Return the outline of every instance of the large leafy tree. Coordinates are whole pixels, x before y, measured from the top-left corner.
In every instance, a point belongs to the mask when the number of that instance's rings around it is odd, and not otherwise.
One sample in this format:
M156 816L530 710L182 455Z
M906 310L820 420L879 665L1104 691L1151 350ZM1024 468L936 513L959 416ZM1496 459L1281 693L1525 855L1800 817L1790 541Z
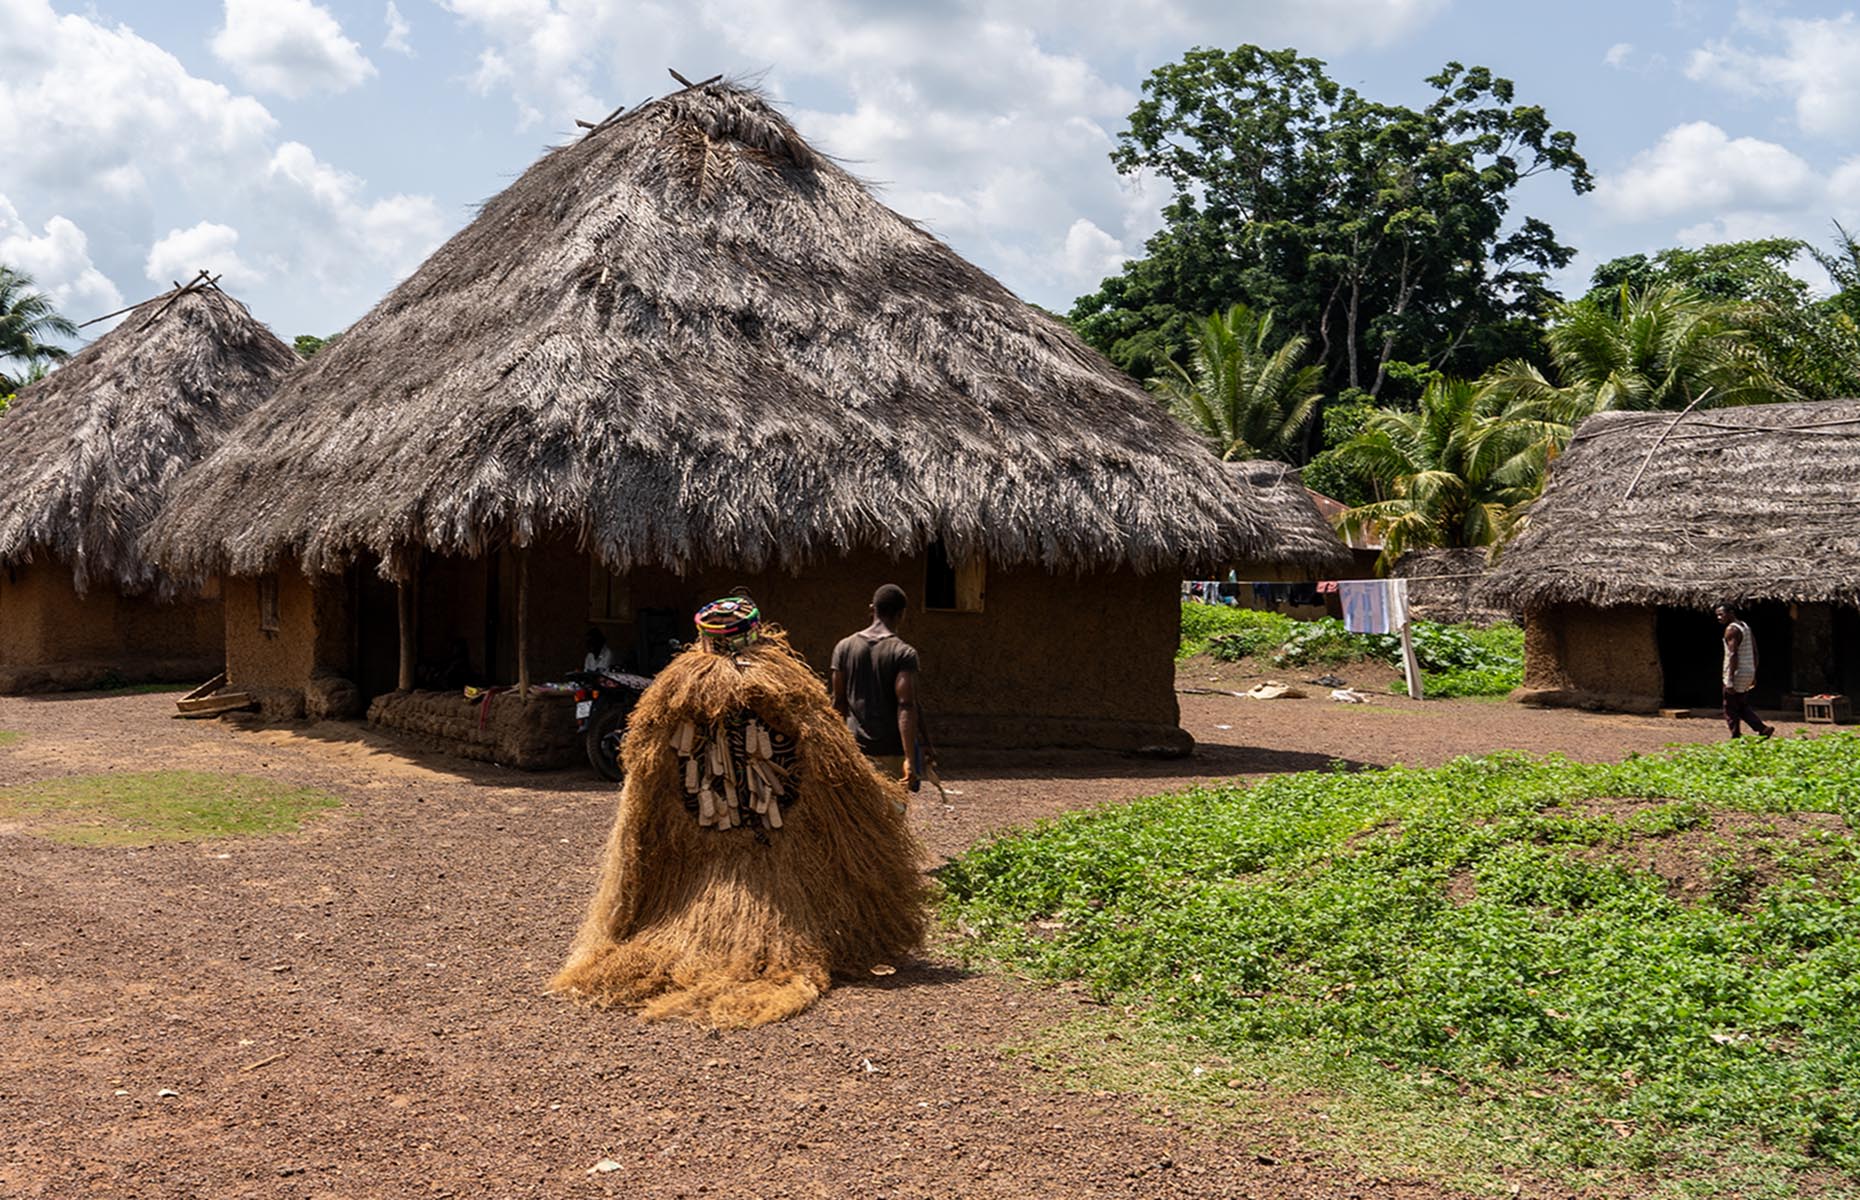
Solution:
M1713 300L1781 306L1798 306L1808 301L1808 285L1788 270L1807 247L1797 239L1775 238L1665 249L1650 256L1637 253L1605 261L1592 272L1589 299L1604 305L1614 303L1624 286L1632 292L1645 292L1658 287L1681 288Z
M1217 312L1197 324L1187 366L1167 358L1164 373L1151 381L1151 388L1176 415L1207 438L1213 450L1224 459L1299 457L1303 434L1321 399L1321 368L1306 362L1308 339L1294 335L1275 345L1271 313L1257 314L1244 305L1235 305L1224 313Z
M1763 362L1784 394L1812 399L1860 394L1860 248L1837 222L1833 247L1824 251L1795 239L1777 238L1667 249L1651 255L1636 254L1610 260L1594 270L1589 300L1613 306L1622 286L1636 292L1674 286L1729 305L1728 320L1742 331L1748 350ZM1820 300L1792 269L1805 254L1828 272L1836 290L1832 296Z
M1372 530L1380 534L1384 547L1381 565L1385 568L1409 550L1430 547L1480 547L1502 542L1510 536L1529 501L1540 491L1549 452L1568 430L1469 382L1443 379L1428 386L1415 411L1374 410L1359 433L1335 452L1344 465L1372 484L1380 498L1345 511L1342 526L1352 533Z
M48 339L77 336L76 325L57 312L50 298L35 289L33 278L0 264L0 395L12 393L37 376L35 369L67 357L69 351Z
M1427 81L1435 96L1422 109L1378 103L1334 82L1318 60L1249 45L1230 51L1199 49L1153 72L1112 157L1121 173L1154 173L1175 190L1147 254L1076 304L1071 317L1085 337L1135 374L1155 374L1168 350L1185 342L1198 315L1239 302L1276 312L1280 320L1311 339L1330 388L1381 392L1392 360L1470 371L1529 349L1534 339L1533 315L1547 297L1544 279L1574 255L1541 220L1511 218L1514 191L1533 175L1561 172L1579 193L1593 184L1571 134L1554 130L1540 107L1515 103L1513 84L1483 68L1452 63Z
M1486 378L1486 386L1504 401L1527 404L1546 417L1572 425L1592 413L1610 410L1684 409L1699 404L1730 405L1793 399L1796 393L1772 371L1764 355L1754 345L1739 305L1673 286L1659 284L1638 292L1623 282L1612 296L1591 296L1552 308L1545 340L1558 383L1527 361L1515 360L1501 364Z

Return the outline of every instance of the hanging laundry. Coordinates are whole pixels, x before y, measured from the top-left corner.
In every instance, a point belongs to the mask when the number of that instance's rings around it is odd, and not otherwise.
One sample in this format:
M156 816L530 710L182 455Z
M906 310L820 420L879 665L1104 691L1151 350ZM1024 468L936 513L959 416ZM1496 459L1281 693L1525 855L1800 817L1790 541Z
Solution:
M1306 582L1291 585L1289 603L1296 606L1313 606L1320 603L1318 588L1315 583Z
M1407 580L1348 580L1338 582L1346 629L1355 633L1386 635L1399 632L1407 623Z
M1330 580L1325 581L1319 581L1317 585L1317 591L1321 594L1337 594L1339 590L1339 585L1338 581Z

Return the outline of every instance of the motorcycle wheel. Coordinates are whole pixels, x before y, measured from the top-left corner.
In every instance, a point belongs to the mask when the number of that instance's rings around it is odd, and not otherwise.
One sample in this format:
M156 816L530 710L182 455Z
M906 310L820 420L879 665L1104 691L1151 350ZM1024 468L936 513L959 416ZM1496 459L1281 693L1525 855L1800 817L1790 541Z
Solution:
M592 716L585 733L585 748L590 763L599 775L610 781L619 781L624 777L619 755L620 745L632 707L632 703L615 703L603 707Z

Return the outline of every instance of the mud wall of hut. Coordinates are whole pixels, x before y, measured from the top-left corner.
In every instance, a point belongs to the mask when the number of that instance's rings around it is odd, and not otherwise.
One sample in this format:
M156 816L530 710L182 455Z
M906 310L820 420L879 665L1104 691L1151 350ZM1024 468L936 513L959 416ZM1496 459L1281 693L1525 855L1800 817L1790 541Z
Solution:
M221 606L217 599L197 598L164 603L147 596L124 596L107 587L94 587L80 597L65 566L50 562L0 570L0 692L50 691L141 682L200 682L220 670L223 644Z
M259 577L230 577L223 580L225 658L229 686L253 695L267 716L288 718L306 715L306 692L321 693L324 680L349 678L354 666L354 633L347 587L341 576L307 577L289 562L272 575L276 588L275 621L269 621L260 599L267 584ZM353 715L352 711L310 711L312 717ZM349 701L347 709L359 708L359 701Z
M1525 682L1515 697L1528 702L1646 712L1656 711L1663 703L1664 683L1658 648L1657 611L1650 607L1553 606L1528 611L1525 620Z
M1179 628L1179 582L1173 575L1110 571L1078 576L1051 573L1037 567L985 568L981 611L928 610L924 605L927 559L896 560L867 552L819 564L799 573L707 570L683 577L664 570L638 570L610 583L609 599L618 618L597 622L621 658L650 656L662 631L688 641L694 608L740 586L751 591L767 619L786 627L794 645L824 677L837 641L869 623L869 601L877 585L893 581L904 588L912 603L901 634L919 650L923 665L924 708L939 744L994 747L1085 746L1119 749L1187 749L1174 691L1174 654ZM531 631L533 678L548 678L546 667L578 661L590 616L590 592L600 584L584 554L559 551L532 559L532 620L545 604L555 628Z
M669 638L691 639L690 615L699 605L740 587L754 595L768 619L787 628L795 646L824 677L838 639L865 626L872 590L885 581L901 584L913 600L903 633L922 655L924 705L939 745L987 747L1077 746L1184 751L1192 744L1178 725L1173 666L1179 619L1177 578L1115 570L1075 577L1034 568L985 569L981 611L933 611L924 606L926 559L892 560L874 552L822 563L801 572L706 570L687 575L648 568L609 578L570 542L557 540L529 550L527 647L532 682L558 681L580 666L587 629L602 629L621 664L651 670ZM354 613L339 580L313 585L292 568L279 574L277 630L260 631L257 580L230 580L226 585L228 662L234 687L254 693L270 715L302 716L306 689L316 708L317 678L383 676L362 659L393 654L392 646L353 632ZM504 553L476 560L429 558L423 563L417 612L420 664L439 664L462 642L478 682L508 684L516 681L518 555ZM364 702L388 690L365 686Z

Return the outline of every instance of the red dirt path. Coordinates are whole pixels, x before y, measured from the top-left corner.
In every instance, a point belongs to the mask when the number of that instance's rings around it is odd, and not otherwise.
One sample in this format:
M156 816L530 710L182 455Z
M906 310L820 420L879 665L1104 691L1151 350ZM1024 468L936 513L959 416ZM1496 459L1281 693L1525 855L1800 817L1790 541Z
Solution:
M611 814L612 792L581 771L531 776L410 753L353 725L256 730L169 720L170 695L0 700L0 728L25 735L0 751L0 786L75 772L177 768L248 772L331 789L345 805L294 836L128 850L64 847L0 824L0 1195L27 1197L736 1197L1440 1196L1428 1183L1366 1177L1269 1129L1222 1135L1180 1123L1131 1098L1061 1093L999 1048L1080 1011L1070 995L966 973L941 949L871 985L838 987L801 1019L758 1030L719 1034L575 1008L540 993L578 921ZM1005 825L1205 779L1306 769L1332 761L1429 763L1498 746L1600 759L1723 734L1718 725L1379 696L1373 706L1183 695L1184 723L1203 746L1193 759L1165 764L1097 754L947 762L951 798L918 805L918 826L938 860ZM1184 670L1183 686L1245 686L1232 672L1199 664Z

